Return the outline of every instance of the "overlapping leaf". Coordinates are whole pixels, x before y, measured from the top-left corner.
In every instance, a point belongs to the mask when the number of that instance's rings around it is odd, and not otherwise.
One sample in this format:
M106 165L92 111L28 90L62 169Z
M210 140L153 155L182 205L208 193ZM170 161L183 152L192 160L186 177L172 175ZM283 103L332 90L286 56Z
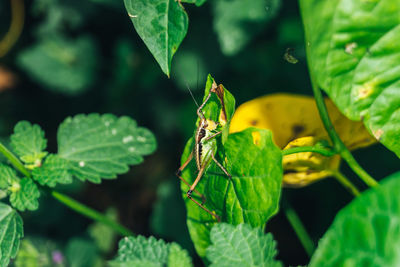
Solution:
M143 0L124 0L125 6L130 17L137 32L157 61L165 74L170 75L171 65L172 58L186 34L188 26L188 18L186 13L180 3L174 0L155 0L151 1Z
M276 244L271 234L264 234L260 228L252 229L249 225L241 224L237 226L222 223L214 226L211 231L211 240L212 244L207 248L207 257L211 262L211 267L229 267L254 266L277 267L282 266L282 264L274 259L277 255Z
M72 175L68 172L69 166L69 161L58 156L53 154L47 156L42 166L33 169L32 174L32 178L38 182L42 185L46 185L50 187L54 187L58 183L64 184L68 184L72 182Z
M327 266L377 266L394 267L400 265L400 255L398 252L400 249L400 199L399 195L400 185L400 173L398 172L385 179L381 185L364 193L338 213L334 221L320 242L318 247L311 260L310 267Z
M371 133L386 146L400 156L400 129L398 125L400 121L400 93L400 68L398 63L400 59L400 46L396 45L400 40L400 0L367 1L353 0L346 1L334 0L300 0L303 20L306 34L308 55L311 71L320 87L325 90L342 112L352 120L362 120Z
M128 171L128 165L137 164L143 162L143 156L152 153L156 147L156 142L154 136L149 130L137 126L136 122L128 117L122 117L118 118L110 114L101 115L97 114L91 114L87 115L79 115L67 118L60 126L58 132L58 155L69 162L70 173L82 180L87 180L96 183L100 183L101 178L115 178L117 174L120 174Z
M141 235L137 237L126 237L119 242L118 256L113 261L109 262L111 266L119 267L138 266L156 266L181 267L192 266L191 260L186 251L182 249L175 243L168 244L161 240L156 240L153 236L147 239Z
M217 158L232 176L230 180L213 161L195 189L206 196L205 207L219 215L223 221L233 224L247 223L255 227L263 227L268 219L277 212L282 180L282 164L281 152L273 143L271 134L268 130L252 129L229 135L222 146L222 138L218 138L218 153ZM184 195L187 211L189 231L199 256L205 257L205 250L210 243L209 235L212 225L216 222L214 217L204 211L192 201L186 198L186 194ZM221 105L219 99L211 100L204 108L205 117L217 121L220 117ZM190 184L195 180L198 172L193 161L182 173L182 177ZM193 147L193 139L190 139L182 156L181 164L187 159ZM233 113L234 107L234 101L228 101L224 103L228 114L227 118L228 124ZM182 183L182 190L185 194L188 190L188 186ZM210 87L206 87L206 96ZM199 196L192 194L195 198ZM207 86L212 86L208 82Z
M7 266L11 258L15 257L19 248L20 240L24 236L23 229L23 224L22 219L16 211L9 206L5 204L0 202L0 266Z
M39 207L38 198L40 197L40 193L38 187L37 189L37 185L33 182L31 178L24 178L19 181L19 188L14 191L14 189L12 192L10 196L10 202L12 206L21 211L25 211L26 209L31 210L35 210Z

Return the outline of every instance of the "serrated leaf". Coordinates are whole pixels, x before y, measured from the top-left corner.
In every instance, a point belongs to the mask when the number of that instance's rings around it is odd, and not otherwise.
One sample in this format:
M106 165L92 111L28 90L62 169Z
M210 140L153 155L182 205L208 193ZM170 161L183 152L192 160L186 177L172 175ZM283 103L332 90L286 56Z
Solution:
M170 75L171 65L172 58L186 34L188 26L188 18L186 13L180 3L174 0L155 0L151 1L143 0L124 0L125 6L129 16L130 17L137 32L157 61L164 73L168 76Z
M14 182L18 182L19 180L19 178L18 178L15 170L7 165L0 163L0 189L8 189Z
M367 191L355 199L337 214L334 221L319 243L318 247L311 260L310 267L318 266L374 266L391 267L400 266L400 255L398 252L400 249L400 202L399 192L400 188L400 171L382 180L381 185Z
M97 60L97 52L96 45L92 39L86 36L76 38L70 40L62 36L53 34L51 38L46 38L39 42L33 46L28 48L20 53L17 59L18 64L34 79L50 90L67 94L74 95L81 93L87 89L94 81L96 72Z
M35 210L39 207L38 198L40 197L40 193L35 183L29 178L24 178L20 180L19 185L19 190L17 190L11 193L10 198L10 202L12 206L21 211L25 211L25 209L31 210Z
M197 191L205 195L206 199L205 207L220 216L224 222L234 224L247 223L255 227L263 227L269 218L277 212L282 182L282 159L281 152L273 142L270 131L252 128L239 133L229 135L224 143L223 137L217 138L218 148L216 158L226 169L232 178L226 177L218 166L212 162L196 187ZM197 252L201 257L205 257L205 250L210 243L209 236L211 228L216 220L185 196L190 187L182 182L181 187L187 210L187 220L189 231ZM205 105L204 112L206 118L216 121L220 118L221 106L218 99ZM182 176L188 183L192 184L196 178L198 171L193 160L183 172ZM234 102L233 98L225 103L228 125L234 109ZM189 156L193 148L193 137L187 144L181 160L182 165ZM210 88L206 87L206 95ZM259 193L254 194L255 190Z
M5 204L0 202L0 266L7 266L11 258L15 257L19 248L20 240L24 236L23 229L23 223L22 219L18 213L13 209L9 206Z
M214 15L214 29L218 36L222 52L227 55L233 55L239 52L255 36L262 31L270 20L275 17L280 6L280 0L212 0Z
M318 85L325 90L342 112L349 118L353 120L362 120L372 134L387 147L400 156L400 130L398 126L400 119L400 113L398 108L400 104L400 68L398 63L400 59L400 46L394 45L400 42L400 0L363 1L357 0L340 1L336 0L300 0L307 42L307 52L312 74L313 74Z
M27 121L19 121L14 128L14 133L10 136L11 142L11 146L13 150L21 159L24 163L29 164L40 164L41 160L47 154L43 151L46 149L47 141L44 136L44 133L38 124L32 124Z
M128 172L128 165L138 164L143 161L143 156L152 153L156 147L156 142L152 133L144 127L138 127L135 121L128 117L119 117L109 114L102 115L96 114L85 115L81 114L66 119L60 126L58 132L58 156L69 161L70 173L83 181L87 180L96 183L100 183L102 178L115 178L117 174Z
M277 254L276 244L271 234L264 234L262 230L258 228L252 229L249 225L241 224L237 226L222 223L214 226L211 231L211 240L212 244L207 248L207 257L211 262L210 266L217 267L254 266L277 267L282 266L282 264L274 259Z
M109 262L111 266L127 267L130 266L166 266L170 267L177 266L192 266L191 261L186 251L182 249L175 243L168 244L161 240L156 240L153 236L147 239L142 236L136 237L126 237L119 242L118 255L115 260Z
M58 155L51 154L47 156L42 166L33 169L32 174L32 178L38 182L42 185L46 185L50 187L54 187L58 183L64 184L68 184L72 182L72 175L68 172L69 166L69 161L59 157Z

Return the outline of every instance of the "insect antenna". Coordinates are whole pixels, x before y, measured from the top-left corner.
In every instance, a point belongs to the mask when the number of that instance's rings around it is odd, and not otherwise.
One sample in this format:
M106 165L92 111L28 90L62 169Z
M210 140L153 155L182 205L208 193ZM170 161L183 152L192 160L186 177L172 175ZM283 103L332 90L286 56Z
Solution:
M197 107L199 108L199 106L195 98L194 97L194 96L192 92L189 87L188 83L186 83L186 86L189 92Z

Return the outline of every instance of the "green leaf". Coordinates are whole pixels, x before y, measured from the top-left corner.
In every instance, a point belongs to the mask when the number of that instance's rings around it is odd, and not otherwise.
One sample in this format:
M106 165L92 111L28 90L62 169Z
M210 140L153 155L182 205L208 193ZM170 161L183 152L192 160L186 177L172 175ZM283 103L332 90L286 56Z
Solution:
M181 266L192 266L191 260L186 251L182 249L175 243L167 244L162 240L156 240L153 236L147 239L141 235L137 237L126 237L119 242L118 256L113 261L109 262L111 266L120 266L118 267L127 266L166 266L170 267Z
M0 202L0 266L7 266L11 258L15 257L19 248L20 240L23 236L23 223L22 219L18 213L13 209L9 206L5 204Z
M39 207L38 198L40 197L40 193L35 183L29 178L24 178L20 180L19 184L19 188L12 192L10 196L10 202L12 206L21 211L25 211L25 209L31 210L35 210Z
M262 230L259 228L252 229L249 225L241 224L237 226L222 223L214 226L211 231L211 240L212 244L207 248L207 257L211 262L211 267L221 267L225 266L229 267L240 266L256 266L275 267L284 266L273 258L277 255L276 244L271 234L264 234Z
M195 6L200 6L204 4L207 0L181 0L182 3L189 3L197 5Z
M125 6L129 16L130 17L137 32L157 61L164 73L168 76L170 75L171 65L172 58L186 34L188 26L188 18L186 13L180 3L174 0L155 0L151 1L145 0L124 0Z
M66 249L66 257L68 261L70 267L79 267L94 266L97 256L97 250L94 244L87 240L80 238L74 238L68 242Z
M32 174L32 178L38 182L42 185L46 185L50 187L54 187L58 183L64 184L68 184L72 183L72 175L68 172L69 166L69 162L64 159L59 157L58 155L50 154L45 160L42 166L33 169Z
M116 232L112 229L104 224L99 222L96 222L91 225L90 225L88 229L89 235L93 238L94 242L97 246L101 252L106 253L110 252L114 247L116 238ZM106 212L106 216L114 221L118 221L118 217L117 210L113 208L109 208Z
M381 185L367 191L353 201L338 213L333 223L322 238L309 266L322 266L326 267L335 266L378 266L391 267L400 266L400 255L398 252L400 248L400 171L382 180Z
M19 178L18 178L15 170L7 165L1 164L0 162L0 189L8 189L14 183L19 181Z
M70 173L83 181L87 180L96 183L100 183L102 178L115 178L117 174L128 172L128 165L138 164L143 161L143 156L152 153L156 147L156 142L152 133L148 130L142 127L138 127L135 121L128 117L122 117L118 118L110 114L101 115L97 114L91 114L87 115L81 114L66 119L60 126L58 132L58 156L69 161Z
M43 151L46 149L47 141L44 136L44 133L40 127L40 126L35 124L33 125L27 121L19 121L14 128L14 133L10 136L11 142L11 146L13 150L21 159L25 163L29 165L40 165L42 159L47 153Z
M336 0L300 0L307 41L308 57L312 73L318 85L325 90L342 112L352 120L362 120L371 133L387 147L393 151L400 157L400 130L398 126L400 119L400 113L398 108L400 104L400 67L398 63L400 59L400 46L394 45L400 42L400 0L363 1L357 0L340 1Z
M247 223L254 227L264 227L267 220L277 212L279 202L283 172L282 167L282 157L280 149L274 144L270 131L252 128L241 132L229 135L223 145L223 137L217 137L218 147L216 158L227 170L232 176L231 180L224 175L218 166L212 162L196 187L197 191L205 195L206 199L205 207L220 216L224 222L236 225L242 223ZM203 210L192 201L185 196L189 188L186 184L180 183L187 210L187 223L192 240L198 253L201 257L205 257L205 250L210 244L209 233L216 219ZM219 116L221 108L218 99L206 104L204 108L205 117L215 121ZM198 171L193 159L186 169L182 172L182 176L188 183L192 184L196 178ZM193 138L191 138L186 145L181 161L182 165L189 156L193 148ZM234 109L234 101L233 97L225 103L227 113L228 125ZM193 196L197 201L201 201L194 192ZM209 90L206 86L206 96Z
M227 55L233 55L237 53L259 33L263 30L271 19L275 17L280 6L280 0L213 0L214 21L214 29L217 33L222 52Z
M39 42L33 46L20 53L18 57L18 63L33 79L47 87L50 90L71 95L75 95L83 92L94 82L97 64L97 52L95 43L91 38L84 36L69 40L62 36L54 36L51 38L47 38Z

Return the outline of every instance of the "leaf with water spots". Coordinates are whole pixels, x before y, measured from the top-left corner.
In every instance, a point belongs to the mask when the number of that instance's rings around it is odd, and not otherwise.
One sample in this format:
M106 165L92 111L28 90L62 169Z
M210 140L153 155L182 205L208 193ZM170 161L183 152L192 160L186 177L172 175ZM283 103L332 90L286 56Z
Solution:
M100 183L102 178L110 179L114 178L119 174L127 172L130 165L135 165L143 162L143 156L150 154L156 149L156 141L154 136L148 129L138 126L136 122L130 118L125 116L118 118L114 115L108 114L101 115L97 114L91 114L87 115L81 114L66 119L60 126L58 130L58 156L68 161L69 171L74 176L83 181L87 180L94 183Z
M400 93L400 45L400 0L389 0L371 1L349 0L345 1L335 0L301 0L300 2L307 43L307 55L312 74L318 86L325 90L341 111L349 118L353 120L362 120L369 131L384 145L400 157L400 126Z

